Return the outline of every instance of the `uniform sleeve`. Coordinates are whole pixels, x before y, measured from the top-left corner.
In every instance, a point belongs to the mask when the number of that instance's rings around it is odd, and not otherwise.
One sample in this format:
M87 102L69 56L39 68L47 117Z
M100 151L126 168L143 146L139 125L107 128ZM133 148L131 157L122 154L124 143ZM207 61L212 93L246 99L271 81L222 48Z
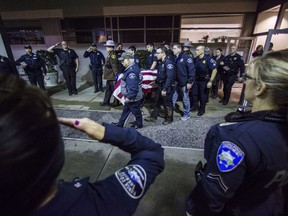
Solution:
M171 89L172 84L174 84L176 72L175 69L176 71L175 65L173 63L169 62L170 63L165 64L166 75L167 77L164 87L165 91L167 91L170 87Z
M217 66L216 61L212 58L210 58L208 64L209 70L212 71L217 68Z
M194 82L195 78L196 71L195 70L195 66L192 58L189 56L186 61L188 76L188 78L187 82L191 84Z
M187 206L187 211L194 216L203 215L220 215L227 201L232 198L235 192L239 187L243 181L245 174L245 162L244 160L245 154L239 146L236 140L226 137L222 137L220 133L214 128L209 131L205 140L204 156L207 161L206 167L200 179L188 199Z
M242 56L240 56L238 65L239 67L240 73L240 77L242 77L242 76L245 71L245 64Z
M83 55L84 58L88 58L90 56L90 52L89 52L86 50Z
M76 50L71 50L73 55L73 58L76 59L78 58L78 56L76 52L74 51Z
M156 55L156 51L154 50L153 49L152 56L152 65L153 63L153 62L157 62L158 60Z
M102 63L101 61L101 65L104 65L105 63L105 58L102 52L100 52L100 56Z
M26 57L22 56L16 60L15 63L18 67L19 66L22 65L19 63L24 62L25 62L25 58Z
M131 159L125 167L115 172L115 174L102 181L93 184L97 192L101 199L97 199L100 215L118 215L116 216L132 215L135 211L140 201L150 186L154 181L157 175L161 173L164 168L164 151L160 144L158 144L148 138L143 136L135 130L126 128L124 129L116 126L105 124L105 135L103 141L104 142L110 143L131 154Z
M128 90L129 88L128 95L125 97L128 98L130 100L136 97L139 90L139 85L138 78L134 72L130 72L127 77L126 79L126 83Z
M119 72L118 69L118 62L117 55L115 54L111 54L110 60L110 64L111 64L114 75L115 75Z

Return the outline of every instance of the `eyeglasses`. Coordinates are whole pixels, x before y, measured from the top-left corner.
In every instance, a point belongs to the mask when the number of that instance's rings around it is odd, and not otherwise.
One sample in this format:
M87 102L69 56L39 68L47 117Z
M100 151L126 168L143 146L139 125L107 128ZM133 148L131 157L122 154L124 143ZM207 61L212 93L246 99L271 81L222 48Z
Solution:
M256 81L256 78L254 78L250 76L245 73L242 75L243 80L245 81L249 80L253 80Z

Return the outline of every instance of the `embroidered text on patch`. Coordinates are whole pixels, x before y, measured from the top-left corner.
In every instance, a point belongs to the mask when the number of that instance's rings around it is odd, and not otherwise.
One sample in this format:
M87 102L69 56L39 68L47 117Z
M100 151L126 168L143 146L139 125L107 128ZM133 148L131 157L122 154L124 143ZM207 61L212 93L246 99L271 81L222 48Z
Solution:
M140 198L143 195L146 184L147 179L145 170L139 165L128 165L115 173L115 175L117 179L123 188L126 192L131 198L136 199Z
M243 151L235 144L231 142L227 141L223 141L219 147L218 149L216 158L217 164L218 167L221 172L228 172L234 170L242 161L245 155Z

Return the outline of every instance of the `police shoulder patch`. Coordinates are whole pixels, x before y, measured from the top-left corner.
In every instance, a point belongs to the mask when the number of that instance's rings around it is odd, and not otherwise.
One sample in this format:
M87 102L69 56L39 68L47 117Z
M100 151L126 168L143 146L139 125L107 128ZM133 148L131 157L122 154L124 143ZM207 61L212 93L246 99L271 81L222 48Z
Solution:
M135 79L136 78L136 74L134 73L130 73L128 77L131 79Z
M216 159L217 165L220 171L223 172L229 172L235 169L241 163L244 158L245 154L237 145L229 141L223 141L219 147L217 153Z
M139 63L139 59L136 59L135 62L138 63Z
M183 62L183 58L179 60L181 61L179 62Z
M173 69L174 68L173 64L168 64L167 67L169 69Z
M188 63L192 63L193 62L192 58L188 58L187 61Z
M116 177L122 187L129 196L134 199L140 199L143 194L145 189L147 178L147 176L145 170L139 165L129 165L117 171L115 174Z

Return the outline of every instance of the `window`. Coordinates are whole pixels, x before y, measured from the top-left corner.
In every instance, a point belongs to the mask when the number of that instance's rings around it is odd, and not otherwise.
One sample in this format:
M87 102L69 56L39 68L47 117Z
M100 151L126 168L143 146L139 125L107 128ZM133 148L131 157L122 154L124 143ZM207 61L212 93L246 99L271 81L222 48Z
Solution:
M125 30L119 32L120 39L120 42L125 43L143 43L144 41L144 30L136 30L126 31L128 30L124 31Z
M170 42L171 40L172 30L147 30L146 33L146 40L147 42L160 43L164 41L166 41Z
M171 28L172 26L172 20L173 16L147 16L146 19L146 28Z
M43 33L40 21L28 20L30 21L5 21L4 24L9 42L11 43L9 44L45 44Z
M139 28L144 28L144 17L119 17L119 28L122 29Z

